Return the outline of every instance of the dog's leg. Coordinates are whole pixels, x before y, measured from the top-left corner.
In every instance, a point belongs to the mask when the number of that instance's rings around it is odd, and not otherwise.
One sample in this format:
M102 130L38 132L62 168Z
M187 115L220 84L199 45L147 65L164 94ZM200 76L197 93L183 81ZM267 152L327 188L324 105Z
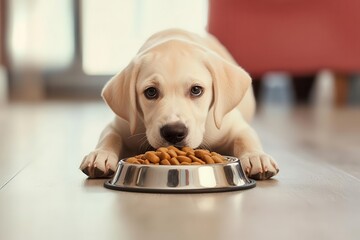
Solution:
M109 124L103 131L101 134L100 139L96 147L96 149L86 156L80 166L80 169L87 175L91 178L98 178L109 177L115 173L119 159L119 155L122 150L122 139L120 135L112 125L113 124Z
M263 180L268 179L275 175L280 171L278 165L274 159L263 151L260 141L255 131L250 127L248 126L240 132L236 138L234 142L234 156L239 157L242 167L247 175L251 178L259 180Z

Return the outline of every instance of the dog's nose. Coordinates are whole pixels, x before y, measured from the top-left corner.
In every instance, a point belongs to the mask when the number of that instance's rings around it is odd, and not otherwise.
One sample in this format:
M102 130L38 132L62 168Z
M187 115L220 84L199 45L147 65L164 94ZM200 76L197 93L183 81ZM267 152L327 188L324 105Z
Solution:
M160 129L160 133L163 138L170 143L175 144L181 142L186 137L188 133L188 129L187 128L184 124L180 123L175 123L173 124L169 124L165 125Z

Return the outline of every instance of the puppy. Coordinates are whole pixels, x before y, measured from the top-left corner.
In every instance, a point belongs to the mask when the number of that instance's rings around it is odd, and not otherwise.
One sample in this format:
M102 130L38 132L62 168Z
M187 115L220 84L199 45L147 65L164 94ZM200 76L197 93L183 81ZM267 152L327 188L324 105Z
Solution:
M255 111L255 102L251 85L251 78L234 60L224 47L211 35L204 38L189 32L177 29L171 29L154 34L145 43L134 58L124 70L117 74L107 83L102 92L102 96L107 104L116 115L114 120L103 131L96 149L86 156L81 164L80 169L91 178L108 177L112 175L116 169L119 159L142 153L150 148L173 145L180 146L189 146L193 148L206 148L227 155L232 155L238 157L246 174L251 178L260 180L267 179L277 174L279 168L273 158L264 152L256 133L249 125Z

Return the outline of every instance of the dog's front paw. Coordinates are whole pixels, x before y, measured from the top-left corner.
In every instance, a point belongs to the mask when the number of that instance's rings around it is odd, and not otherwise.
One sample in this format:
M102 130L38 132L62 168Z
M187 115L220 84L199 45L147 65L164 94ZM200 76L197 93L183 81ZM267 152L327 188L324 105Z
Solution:
M102 178L111 177L114 173L116 171L118 160L118 156L114 153L110 151L102 150L96 150L85 156L83 161L80 166L80 170L90 177L91 178Z
M241 165L245 172L247 176L248 176L253 179L260 180L265 180L270 178L276 175L279 171L279 169L278 165L274 159L270 156L265 153L261 152L248 152L243 154L240 158Z

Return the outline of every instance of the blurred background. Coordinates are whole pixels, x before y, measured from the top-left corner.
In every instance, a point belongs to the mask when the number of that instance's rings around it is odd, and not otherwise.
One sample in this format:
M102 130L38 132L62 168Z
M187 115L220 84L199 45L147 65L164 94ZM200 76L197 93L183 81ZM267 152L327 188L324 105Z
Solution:
M36 102L57 99L100 99L101 88L111 76L125 67L141 45L152 33L166 28L177 27L203 34L207 31L213 34L227 47L239 64L252 75L255 94L261 104L277 104L294 105L303 104L315 106L319 104L331 106L359 105L360 99L360 31L357 25L360 21L360 2L352 0L298 0L294 1L278 0L265 0L253 2L246 0L196 0L107 0L106 2L95 0L0 0L0 102L7 103L14 101Z
M359 223L360 144L360 0L0 0L0 239L71 239L75 238L102 239L146 235L146 228L161 234L164 229L176 239L189 239L178 232L196 234L205 229L174 223L173 219L188 223L189 212L197 222L206 222L206 239L238 239L240 235L254 239L268 239L270 234L282 239L296 239L294 232L302 231L298 239L359 239ZM216 36L230 52L241 66L251 74L259 108L252 125L260 137L265 151L276 159L281 170L274 180L259 182L255 190L237 193L186 195L166 195L117 194L103 188L104 179L90 180L78 169L83 158L95 148L101 131L115 116L100 98L101 89L111 76L125 67L145 40L156 31L172 27L182 28L201 34L209 32Z
M37 0L1 0L1 16L2 88L1 86L3 99L32 101L30 100L45 100L51 98L95 98L100 99L100 92L102 87L111 76L125 67L146 39L157 31L172 27L181 27L195 32L202 33L206 32L208 4L205 0L196 1L186 0L182 1L146 0L110 0L105 2L97 0L63 0L59 1Z

